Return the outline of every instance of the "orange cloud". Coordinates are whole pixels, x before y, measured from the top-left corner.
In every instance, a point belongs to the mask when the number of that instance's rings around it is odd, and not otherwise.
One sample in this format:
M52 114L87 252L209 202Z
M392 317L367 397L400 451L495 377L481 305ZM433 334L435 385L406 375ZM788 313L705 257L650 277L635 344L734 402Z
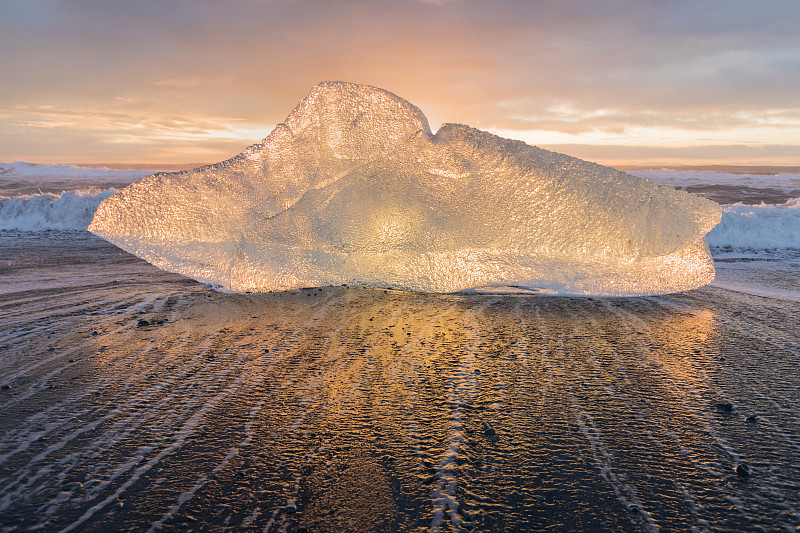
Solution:
M637 147L688 146L687 157L698 157L702 146L793 146L800 152L800 47L795 35L800 3L770 1L751 6L678 0L668 3L609 1L589 3L575 0L513 1L344 1L300 0L289 2L238 0L223 3L198 0L111 2L52 0L44 10L24 1L0 9L0 49L15 51L0 58L4 82L0 87L0 160L70 158L70 152L97 161L187 157L187 143L197 142L195 153L208 151L202 161L214 162L265 136L274 124L284 119L313 84L330 78L385 87L423 109L434 128L444 122L459 122L529 141L563 145L630 146L632 159L642 153ZM765 162L785 159L768 150L761 152ZM706 150L710 161L723 157L715 150Z

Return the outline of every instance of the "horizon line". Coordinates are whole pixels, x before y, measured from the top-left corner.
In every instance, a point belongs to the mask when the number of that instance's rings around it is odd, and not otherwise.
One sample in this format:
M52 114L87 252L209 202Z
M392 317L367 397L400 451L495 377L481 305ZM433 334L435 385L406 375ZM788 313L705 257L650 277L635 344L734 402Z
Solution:
M800 173L800 165L756 164L721 164L717 163L701 164L677 163L643 163L633 162L617 164L611 163L595 162L601 165L621 170L657 170L661 169L674 170L719 171L723 172L757 174ZM69 165L87 168L107 168L115 170L170 170L174 171L191 170L200 167L216 164L215 163L86 163L64 162L66 163L37 163L45 165Z

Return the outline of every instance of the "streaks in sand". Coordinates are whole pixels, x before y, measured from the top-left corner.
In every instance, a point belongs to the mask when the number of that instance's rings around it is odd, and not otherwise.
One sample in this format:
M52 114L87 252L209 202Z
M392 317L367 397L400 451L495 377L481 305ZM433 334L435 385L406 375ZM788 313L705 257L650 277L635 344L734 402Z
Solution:
M98 273L68 287L6 292L0 298L0 386L0 483L0 518L9 527L63 530L223 528L416 531L543 529L625 530L770 528L799 521L800 470L786 458L796 456L800 432L795 366L800 348L791 322L762 320L761 314L798 312L796 301L753 300L746 313L735 314L743 296L713 287L676 297L609 300L483 295L431 295L333 286L269 294L221 294L174 276L152 272L152 283L138 283L138 273L115 283ZM733 469L745 460L754 473L742 482ZM728 413L713 408L723 400L737 406ZM750 413L758 413L758 424L744 423Z

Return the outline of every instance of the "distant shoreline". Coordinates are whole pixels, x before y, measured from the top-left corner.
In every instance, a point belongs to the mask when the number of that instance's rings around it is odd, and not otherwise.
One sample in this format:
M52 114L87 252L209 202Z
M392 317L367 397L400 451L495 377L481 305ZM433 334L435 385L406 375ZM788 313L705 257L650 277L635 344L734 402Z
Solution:
M117 170L149 170L153 169L178 171L179 170L188 170L207 165L210 163L138 163L134 164L128 163L61 163L61 164L87 168L105 168Z
M782 173L800 173L800 166L757 165L660 165L656 164L640 165L631 164L629 165L608 165L621 170L661 170L659 169L690 171L713 171L740 174L775 175Z

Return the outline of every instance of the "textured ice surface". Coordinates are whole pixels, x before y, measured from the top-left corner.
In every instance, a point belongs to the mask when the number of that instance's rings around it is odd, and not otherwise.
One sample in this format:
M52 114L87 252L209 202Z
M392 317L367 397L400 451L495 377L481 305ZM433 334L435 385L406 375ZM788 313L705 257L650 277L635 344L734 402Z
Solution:
M456 124L445 124L433 135L421 110L391 93L374 87L338 82L322 82L264 140L228 161L188 171L156 174L140 180L102 202L88 230L162 268L230 289L261 291L343 283L436 292L447 292L494 285L536 288L561 294L638 295L681 291L707 284L715 276L704 235L720 221L720 209L714 202L602 166Z

